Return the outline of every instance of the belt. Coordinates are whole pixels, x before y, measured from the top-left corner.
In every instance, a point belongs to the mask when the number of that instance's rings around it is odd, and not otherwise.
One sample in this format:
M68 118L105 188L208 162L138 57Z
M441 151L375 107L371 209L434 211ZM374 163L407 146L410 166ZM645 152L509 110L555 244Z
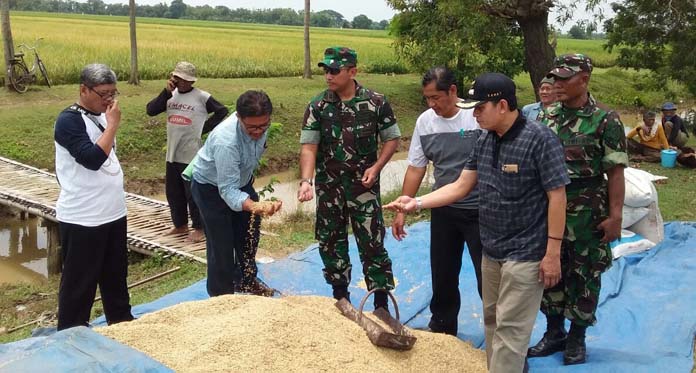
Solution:
M566 188L577 188L596 187L601 186L604 181L603 175L598 176L579 178L571 178L571 183Z

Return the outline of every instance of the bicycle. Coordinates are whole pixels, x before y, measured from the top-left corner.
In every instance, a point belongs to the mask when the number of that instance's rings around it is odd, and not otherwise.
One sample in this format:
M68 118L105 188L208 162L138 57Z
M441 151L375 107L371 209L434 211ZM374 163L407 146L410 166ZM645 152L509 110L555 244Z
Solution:
M33 47L25 44L19 44L20 53L15 53L14 57L11 61L7 74L9 80L12 87L19 93L23 93L27 91L28 85L36 82L37 78L35 71L38 68L47 85L50 89L51 85L46 68L37 51L36 46ZM25 50L31 50L34 54L34 62L30 70L28 67L24 59L25 54ZM38 42L44 38L38 38L35 43L38 47Z

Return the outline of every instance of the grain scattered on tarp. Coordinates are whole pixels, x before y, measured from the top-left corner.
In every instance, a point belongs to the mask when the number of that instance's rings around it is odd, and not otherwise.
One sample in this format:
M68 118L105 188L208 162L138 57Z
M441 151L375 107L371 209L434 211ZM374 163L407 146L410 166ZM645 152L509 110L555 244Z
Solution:
M452 336L415 330L414 334L418 339L411 351L396 351L372 345L363 329L355 323L342 316L331 298L312 296L295 296L280 298L270 298L245 295L226 295L202 301L184 303L143 316L138 320L95 329L100 333L141 351L178 372L201 372L254 370L277 371L437 371L486 372L485 353Z

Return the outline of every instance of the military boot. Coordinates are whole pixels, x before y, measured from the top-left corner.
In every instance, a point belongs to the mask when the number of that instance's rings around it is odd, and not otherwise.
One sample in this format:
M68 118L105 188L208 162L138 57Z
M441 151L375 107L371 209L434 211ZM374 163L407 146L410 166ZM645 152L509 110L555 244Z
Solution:
M386 291L376 291L374 294L374 309L376 310L379 308L383 308L386 310L385 311L389 312L388 303L388 295Z
M572 365L586 363L586 355L585 332L586 328L573 323L571 326L570 332L568 335L567 341L564 353L564 365Z
M565 349L566 345L567 335L564 325L564 317L559 315L560 316L547 316L547 330L541 340L534 346L528 349L527 357L531 358L547 356Z
M333 297L337 300L341 300L342 298L346 298L346 299L350 304L350 292L348 291L348 287L345 285L335 285L337 286L333 286Z

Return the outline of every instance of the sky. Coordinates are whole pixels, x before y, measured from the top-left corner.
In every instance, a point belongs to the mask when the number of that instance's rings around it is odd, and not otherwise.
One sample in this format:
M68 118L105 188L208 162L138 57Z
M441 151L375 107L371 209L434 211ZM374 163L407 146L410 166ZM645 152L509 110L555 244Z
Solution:
M316 12L321 10L332 9L342 14L349 21L358 15L363 14L374 21L390 20L396 12L383 0L346 0L342 1L332 0L311 0L312 11ZM290 8L298 10L304 10L304 0L184 0L185 4L194 6L207 5L213 6L222 5L232 9L240 8L255 9L278 8ZM575 2L579 4L574 14L574 19L561 26L556 25L556 16L553 7L548 21L565 32L579 20L587 19L591 16L584 8L584 2L575 0L556 0L563 3ZM151 5L163 2L170 4L172 0L137 0L137 4L147 4ZM600 6L604 9L605 16L611 16L611 9L609 5L610 0L603 0ZM106 3L127 3L127 0L105 0ZM602 29L601 23L598 29Z

